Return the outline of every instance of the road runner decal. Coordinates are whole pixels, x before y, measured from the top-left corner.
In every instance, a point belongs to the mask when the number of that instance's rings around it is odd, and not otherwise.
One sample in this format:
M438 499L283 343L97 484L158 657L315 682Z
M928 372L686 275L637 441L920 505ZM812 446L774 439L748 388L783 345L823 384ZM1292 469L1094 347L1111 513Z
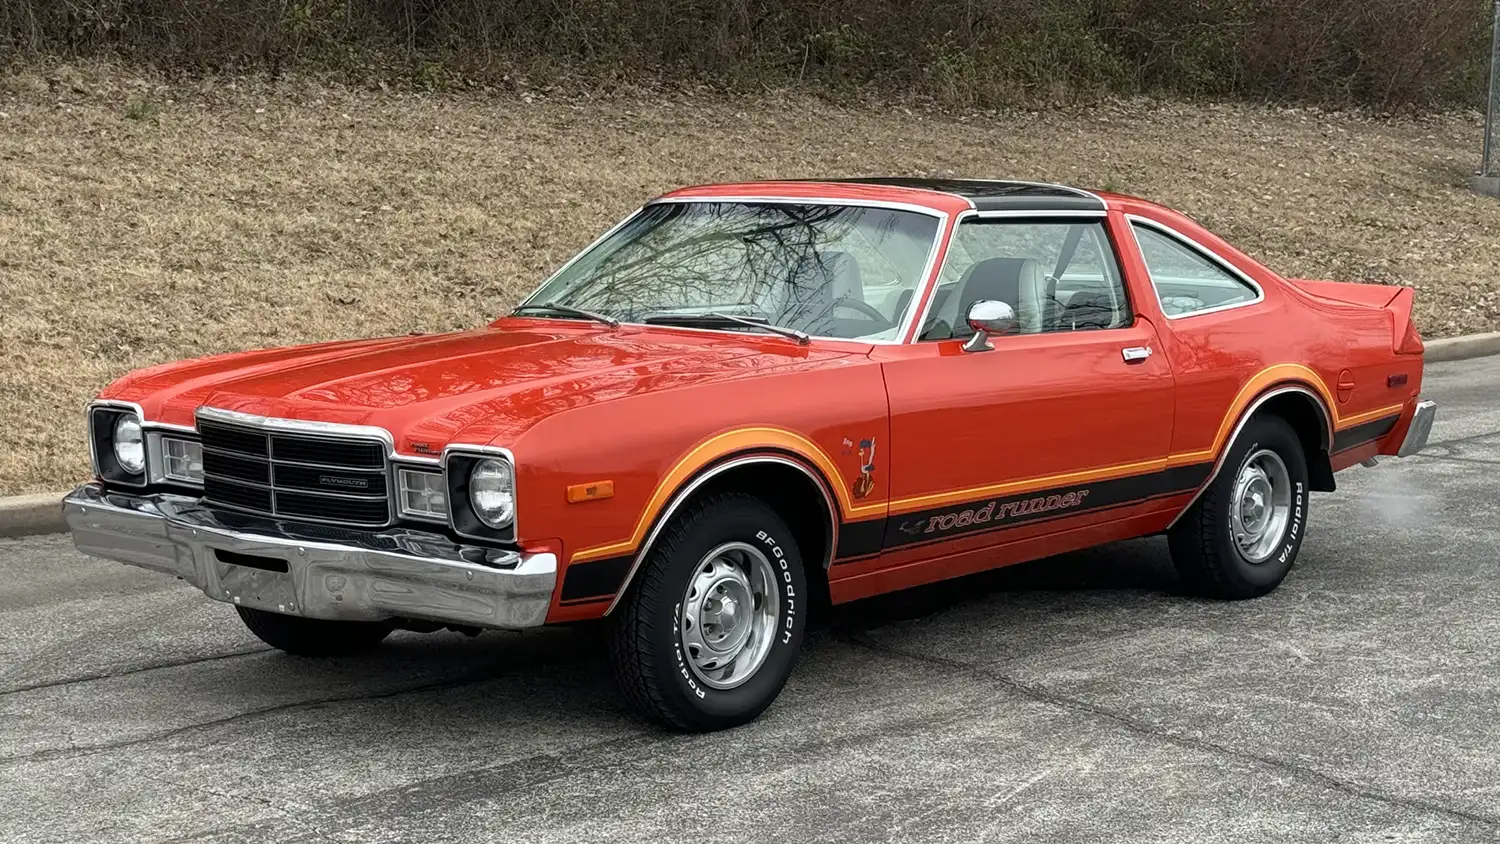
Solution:
M1001 531L1018 526L1129 506L1155 498L1195 492L1206 480L1213 464L1204 463L1172 468L1157 472L1093 482L1087 485L1038 490L1022 494L992 497L892 516L885 521L882 546L887 550L909 545L937 542L971 533ZM840 563L857 556L868 556L871 551L869 531L863 529L872 522L845 523L842 528L836 562Z
M855 500L867 498L876 486L873 477L875 466L875 452L876 448L875 439L872 437L858 441L858 453L860 468L860 476L853 482L851 492ZM845 456L853 454L855 442L845 437L843 442Z
M1087 488L1068 493L1002 502L998 499L992 499L982 507L955 511L920 519L903 521L898 528L902 533L913 536L952 531L956 528L962 528L1034 514L1081 506L1090 492Z

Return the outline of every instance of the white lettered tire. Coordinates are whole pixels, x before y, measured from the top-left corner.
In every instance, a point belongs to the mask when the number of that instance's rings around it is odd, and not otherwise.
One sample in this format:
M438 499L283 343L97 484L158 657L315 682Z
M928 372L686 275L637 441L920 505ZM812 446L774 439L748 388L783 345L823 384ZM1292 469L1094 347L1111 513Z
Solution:
M786 524L765 502L746 494L730 493L709 497L689 505L661 534L611 618L610 648L615 678L625 697L646 716L675 730L699 732L730 728L753 720L773 702L789 677L801 647L806 621L806 578L800 552Z
M1251 419L1240 433L1208 489L1168 533L1172 560L1185 586L1194 593L1213 598L1242 599L1260 597L1274 590L1285 579L1296 559L1306 531L1309 497L1309 471L1301 442L1289 423L1279 417L1267 415Z

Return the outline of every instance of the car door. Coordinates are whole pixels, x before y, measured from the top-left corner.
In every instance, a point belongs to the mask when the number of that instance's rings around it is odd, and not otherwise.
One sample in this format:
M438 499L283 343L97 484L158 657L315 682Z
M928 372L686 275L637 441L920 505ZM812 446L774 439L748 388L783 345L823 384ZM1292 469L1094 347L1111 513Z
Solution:
M1167 469L1174 409L1173 376L1153 326L1132 309L1103 216L1071 219L970 219L959 224L917 343L887 349L883 368L891 411L889 452L891 502L883 543L885 552L932 544L931 555L961 551L1127 517L1146 501L1173 493L1185 483ZM989 351L966 351L964 315L973 301L1003 300L1017 313L1017 333L991 336Z

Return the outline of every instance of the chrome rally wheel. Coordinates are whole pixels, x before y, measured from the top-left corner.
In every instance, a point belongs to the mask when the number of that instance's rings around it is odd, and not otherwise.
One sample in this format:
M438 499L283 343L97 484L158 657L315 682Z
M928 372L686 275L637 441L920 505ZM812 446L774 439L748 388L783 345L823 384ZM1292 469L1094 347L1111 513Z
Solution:
M1267 414L1250 419L1230 446L1217 473L1195 501L1168 530L1169 552L1185 589L1203 596L1227 599L1244 599L1262 596L1274 590L1292 569L1305 534L1310 492L1309 470L1300 435L1285 418Z
M761 550L743 542L730 542L715 548L700 562L686 590L679 615L681 643L692 671L705 684L714 689L731 689L741 684L759 669L770 650L779 614L779 583L768 558Z
M1260 565L1270 559L1280 545L1291 519L1293 493L1291 479L1285 463L1274 450L1260 449L1247 457L1236 476L1230 501L1231 530L1240 552L1249 563Z
M728 492L703 498L683 507L653 545L609 620L611 660L616 680L625 697L643 714L675 730L698 732L734 727L754 719L774 701L789 677L801 645L808 608L808 590L800 550L788 525L768 503L745 493Z

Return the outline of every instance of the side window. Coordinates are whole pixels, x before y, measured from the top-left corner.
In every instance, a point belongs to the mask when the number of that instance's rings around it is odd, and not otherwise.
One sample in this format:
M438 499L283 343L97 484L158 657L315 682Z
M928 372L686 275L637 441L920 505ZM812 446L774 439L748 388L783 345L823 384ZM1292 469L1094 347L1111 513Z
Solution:
M1256 300L1260 294L1258 290L1191 247L1156 229L1138 223L1132 225L1144 260L1163 309L1168 316L1186 315Z
M999 220L979 218L964 221L954 234L934 298L918 339L929 341L971 336L964 319L972 303L982 300L997 300L1010 304L1017 314L1018 333L1033 334L1048 332L1116 328L1131 324L1131 313L1114 252L1102 220Z

